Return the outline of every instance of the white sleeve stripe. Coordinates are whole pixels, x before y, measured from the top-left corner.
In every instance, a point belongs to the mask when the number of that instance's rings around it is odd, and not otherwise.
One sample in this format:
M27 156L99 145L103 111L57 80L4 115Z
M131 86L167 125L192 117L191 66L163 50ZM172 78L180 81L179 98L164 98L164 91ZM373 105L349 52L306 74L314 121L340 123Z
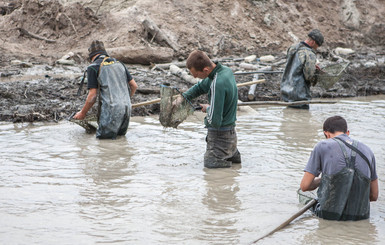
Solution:
M212 122L214 109L215 95L215 88L217 76L217 74L215 74L213 81L210 88L211 92L210 108L209 110L207 119L209 124L213 123Z

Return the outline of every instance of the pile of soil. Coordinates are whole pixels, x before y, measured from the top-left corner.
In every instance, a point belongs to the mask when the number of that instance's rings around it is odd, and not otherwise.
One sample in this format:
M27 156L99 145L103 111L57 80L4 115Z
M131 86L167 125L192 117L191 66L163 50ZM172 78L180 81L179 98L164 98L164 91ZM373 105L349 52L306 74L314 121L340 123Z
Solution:
M316 86L312 89L313 97L325 98L381 94L385 93L384 51L385 25L383 18L385 6L381 0L356 1L352 0L330 0L320 1L312 0L304 2L279 0L269 1L264 0L210 1L167 0L163 1L141 0L80 1L68 0L0 0L0 80L0 120L11 121L61 120L67 117L73 112L81 108L85 100L86 90L80 96L76 96L81 75L87 64L87 49L92 40L102 40L108 50L124 48L137 49L150 48L154 49L159 48L168 49L173 61L184 61L190 52L196 48L207 52L212 59L231 58L235 60L253 54L258 57L270 54L275 56L277 61L284 58L286 50L290 45L304 39L309 30L319 28L325 36L325 44L317 50L317 57L321 63L336 62L340 59L349 60L351 63L341 81L328 90ZM133 103L159 98L158 93L146 93L143 89L159 89L160 83L167 82L184 90L192 85L173 75L167 70L156 69L152 70L152 66L140 66L135 64L135 59L125 59L132 74L142 91L133 97ZM256 100L279 100L280 74L264 75L268 82L257 86ZM166 42L157 41L155 35L149 35L143 25L143 20L152 20L176 47L172 47ZM135 108L132 115L146 115L159 113L159 104ZM70 57L74 64L69 68L55 62L71 51L75 54ZM356 52L345 56L334 52L336 47L351 48ZM240 100L247 101L248 87L239 88ZM252 76L237 76L237 82L251 81ZM273 68L279 70L283 69L284 64ZM233 64L233 70L240 70L239 66ZM201 97L197 101L204 102L205 98Z
M177 0L156 1L150 0L79 1L69 0L0 0L0 13L2 52L7 57L11 57L43 61L56 60L70 51L84 52L92 40L98 39L104 41L107 48L118 47L138 47L148 45L154 46L165 45L151 42L142 25L144 19L150 19L159 26L181 49L174 56L185 58L192 49L199 48L214 56L221 56L249 54L263 55L286 50L291 44L304 39L309 31L314 28L320 29L326 38L322 50L330 50L338 46L353 48L359 50L368 48L382 50L385 38L383 14L385 10L385 6L381 0L356 1L352 0L328 0L322 1L312 0L304 2L275 0L271 1L260 0L216 1L205 0L201 1ZM55 42L50 43L20 34L20 28ZM7 61L3 58L2 63Z

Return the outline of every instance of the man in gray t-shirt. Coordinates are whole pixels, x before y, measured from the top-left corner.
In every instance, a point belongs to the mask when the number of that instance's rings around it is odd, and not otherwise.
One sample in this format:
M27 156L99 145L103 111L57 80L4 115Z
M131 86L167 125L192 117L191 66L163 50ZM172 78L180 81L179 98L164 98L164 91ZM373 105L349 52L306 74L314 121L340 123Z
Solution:
M370 148L362 143L352 140L349 136L346 120L339 116L335 116L327 119L323 126L324 135L327 139L320 142L316 145L305 168L305 172L300 186L303 192L313 190L319 187L317 193L319 202L315 208L315 212L318 216L326 219L341 220L355 220L364 219L369 217L369 201L376 201L378 197L378 180L374 155ZM322 173L322 178L318 176Z

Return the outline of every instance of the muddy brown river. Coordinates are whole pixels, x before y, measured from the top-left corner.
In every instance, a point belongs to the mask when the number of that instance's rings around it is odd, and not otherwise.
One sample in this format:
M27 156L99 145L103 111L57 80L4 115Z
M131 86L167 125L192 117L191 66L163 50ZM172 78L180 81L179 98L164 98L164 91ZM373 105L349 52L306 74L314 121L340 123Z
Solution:
M70 122L23 124L0 123L0 244L249 244L279 225L301 209L296 192L303 174L303 169L315 144L324 138L322 131L322 122L329 116L340 115L346 118L352 137L365 143L372 149L376 157L379 180L380 194L378 201L371 203L371 214L370 219L356 222L338 222L319 219L308 211L285 228L262 240L257 244L384 244L385 240L385 166L385 139L383 134L385 126L385 96L344 99L335 104L312 104L309 110L298 110L277 106L259 106L252 112L239 112L237 126L239 145L243 163L228 169L203 169L203 159L206 131L203 127L202 114L196 113L176 129L164 129L156 117L133 117L127 135L116 140L97 140L94 135L86 134L82 128Z

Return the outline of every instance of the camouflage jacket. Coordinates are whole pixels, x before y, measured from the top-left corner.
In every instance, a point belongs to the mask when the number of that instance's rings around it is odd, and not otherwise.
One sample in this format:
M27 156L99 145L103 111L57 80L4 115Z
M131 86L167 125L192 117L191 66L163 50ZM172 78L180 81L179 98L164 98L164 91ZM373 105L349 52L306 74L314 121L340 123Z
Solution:
M311 99L310 90L310 85L315 82L316 60L316 56L314 50L308 46L303 42L292 46L288 49L287 56L287 62L283 76L281 82L281 96L284 101L292 101L309 100Z

